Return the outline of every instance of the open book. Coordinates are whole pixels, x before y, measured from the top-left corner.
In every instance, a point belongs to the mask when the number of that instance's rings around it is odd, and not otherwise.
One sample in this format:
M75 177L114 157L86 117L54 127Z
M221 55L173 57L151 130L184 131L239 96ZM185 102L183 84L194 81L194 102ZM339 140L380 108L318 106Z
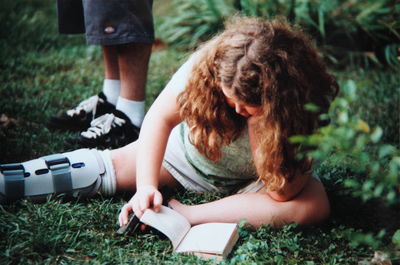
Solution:
M219 260L227 256L232 249L239 237L237 225L236 223L207 223L198 225L191 227L187 219L177 212L165 206L161 206L161 210L157 213L150 209L146 210L140 219L140 221L158 230L167 236L172 242L173 248L175 252L186 253L191 253L203 258L212 258Z

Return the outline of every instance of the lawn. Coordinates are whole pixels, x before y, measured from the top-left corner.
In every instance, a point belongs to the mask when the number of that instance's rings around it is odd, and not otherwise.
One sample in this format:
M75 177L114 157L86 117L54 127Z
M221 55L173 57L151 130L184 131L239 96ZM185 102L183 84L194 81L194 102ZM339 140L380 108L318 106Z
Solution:
M0 33L0 70L0 164L28 160L39 156L66 151L63 142L74 133L48 130L45 125L49 117L100 91L103 72L101 53L99 47L85 45L84 36L66 36L57 34L55 2L50 0L3 0L0 16L3 29ZM118 211L131 194L123 194L112 198L104 198L98 195L93 198L64 202L59 197L51 197L43 204L34 204L25 200L9 205L0 206L0 264L69 264L73 263L104 264L213 264L190 256L174 254L170 242L154 233L145 233L124 237L116 236ZM400 211L399 204L387 205L377 198L365 202L342 191L342 181L353 174L348 168L336 165L331 161L323 161L316 169L327 189L332 205L332 216L322 225L305 228L292 224L280 229L264 227L254 231L241 224L240 229L240 240L223 264L369 264L374 255L382 253L389 255L393 264L400 263L400 255L391 237L399 229ZM348 80L353 80L360 89L359 98L352 106L352 111L362 115L372 127L379 124L383 129L383 141L399 146L399 81L394 69L385 67L362 67L350 65L344 69L332 68L342 86ZM180 64L185 60L189 52L167 45L162 45L154 48L150 63L146 103L148 107ZM191 192L183 192L177 195L179 200L191 204L219 199L219 194L199 194ZM157 24L168 13L168 9L161 5L162 0L154 1Z

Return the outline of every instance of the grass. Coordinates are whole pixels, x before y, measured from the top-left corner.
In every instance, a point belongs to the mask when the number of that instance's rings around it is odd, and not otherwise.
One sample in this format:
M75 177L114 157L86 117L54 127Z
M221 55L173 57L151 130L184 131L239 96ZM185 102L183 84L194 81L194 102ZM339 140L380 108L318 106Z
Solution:
M73 133L47 130L45 123L51 115L73 106L78 102L100 90L103 71L99 47L86 46L83 36L62 36L57 33L54 2L49 0L5 0L0 18L3 26L9 30L0 32L1 73L0 78L0 114L6 114L10 123L0 122L0 163L22 161L48 154L65 151L63 141ZM118 237L113 234L117 228L117 217L119 209L130 196L126 194L111 198L96 197L88 199L65 202L56 197L49 198L44 204L34 204L25 200L9 205L0 206L0 264L72 264L76 263L101 264L211 264L196 257L174 254L170 242L154 233L139 234L128 237ZM375 249L390 253L393 263L400 262L399 253L394 251L391 235L399 228L400 210L398 205L388 207L375 200L365 204L341 191L343 181L350 173L344 168L322 163L317 170L322 177L332 203L332 217L318 227L300 228L293 223L281 229L266 227L254 231L242 225L240 229L240 240L224 264L354 264L372 259ZM353 79L364 89L360 91L360 104L354 107L354 111L368 114L367 121L372 124L376 123L383 124L388 142L398 142L398 115L393 118L398 102L398 80L394 74L384 69L350 69L336 73L340 81ZM146 102L148 107L184 58L186 54L171 47L155 49L151 59ZM199 194L191 192L184 192L177 195L179 200L191 204L219 199L219 194ZM366 238L356 237L362 231L370 236ZM383 228L387 232L379 234Z

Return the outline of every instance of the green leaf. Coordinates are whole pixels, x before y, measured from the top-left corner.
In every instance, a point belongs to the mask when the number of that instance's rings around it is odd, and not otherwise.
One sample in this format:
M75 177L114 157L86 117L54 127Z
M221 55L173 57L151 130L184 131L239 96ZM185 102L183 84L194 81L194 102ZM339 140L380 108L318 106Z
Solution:
M359 151L363 150L367 143L367 139L366 135L359 135L356 139L355 150Z
M372 162L371 162L370 166L370 170L372 174L378 174L380 169L381 169L380 167L380 163L378 161L374 161Z
M350 99L355 99L356 97L356 93L357 87L355 82L353 81L355 80L348 80L345 84L343 88L344 95Z
M356 128L361 131L365 133L369 133L370 132L370 128L368 124L369 123L367 123L361 119L360 118L357 122Z
M324 12L323 8L321 8L322 6L322 4L318 10L318 28L321 35L324 40L326 36L325 31L325 25Z
M289 141L292 143L306 143L307 141L307 137L299 135L295 135L295 136L290 137Z
M385 184L381 183L374 189L374 195L375 197L379 197L382 193L384 189L384 185Z
M352 179L346 179L344 182L344 184L346 187L353 188L355 189L360 187L360 184L356 181Z
M371 190L375 185L375 182L371 180L368 180L364 182L363 187L362 186L363 191L367 192Z
M393 156L391 163L393 163L397 165L399 168L400 166L400 156L395 156L394 158Z
M396 198L396 194L395 191L391 190L393 191L391 191L387 194L386 198L388 202L395 202Z
M340 112L338 116L338 119L339 123L344 124L348 122L349 118L349 117L347 112Z
M308 103L304 105L304 109L308 111L315 112L317 112L321 109L318 106L312 103Z
M378 152L379 158L383 158L390 154L394 154L396 150L397 149L393 146L388 144L386 144L379 147L379 154Z
M316 135L312 135L308 137L308 144L312 146L317 146L324 140L323 136L315 134Z
M399 177L400 161L400 157L393 157L389 164L389 172L390 176L394 176L392 177L397 178Z
M379 127L377 127L372 133L370 137L372 141L372 142L377 143L381 138L383 134L383 130Z
M396 231L392 237L392 242L397 245L398 248L400 248L400 229L396 230Z
M376 1L376 2L368 7L369 6L365 6L365 8L356 16L356 20L361 24L363 24L364 20L370 18L373 13L377 12L377 11L382 5L381 1Z

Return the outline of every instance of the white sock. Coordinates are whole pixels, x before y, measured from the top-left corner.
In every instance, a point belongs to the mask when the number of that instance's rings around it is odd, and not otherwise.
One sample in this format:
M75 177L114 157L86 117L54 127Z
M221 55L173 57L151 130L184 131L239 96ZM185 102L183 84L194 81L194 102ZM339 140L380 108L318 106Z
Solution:
M103 92L106 96L107 97L107 101L114 105L116 105L118 100L119 94L120 94L121 84L120 80L104 79L103 86Z
M121 111L129 117L132 123L133 124L138 127L141 127L145 113L144 112L145 102L143 101L136 101L130 100L120 97L119 97L117 102L116 109Z
M102 194L106 196L111 196L115 194L116 192L116 180L115 171L112 162L110 150L105 149L107 150L102 151L98 151L104 163L105 169L105 173L103 177L102 175L102 181L100 189L101 193Z

